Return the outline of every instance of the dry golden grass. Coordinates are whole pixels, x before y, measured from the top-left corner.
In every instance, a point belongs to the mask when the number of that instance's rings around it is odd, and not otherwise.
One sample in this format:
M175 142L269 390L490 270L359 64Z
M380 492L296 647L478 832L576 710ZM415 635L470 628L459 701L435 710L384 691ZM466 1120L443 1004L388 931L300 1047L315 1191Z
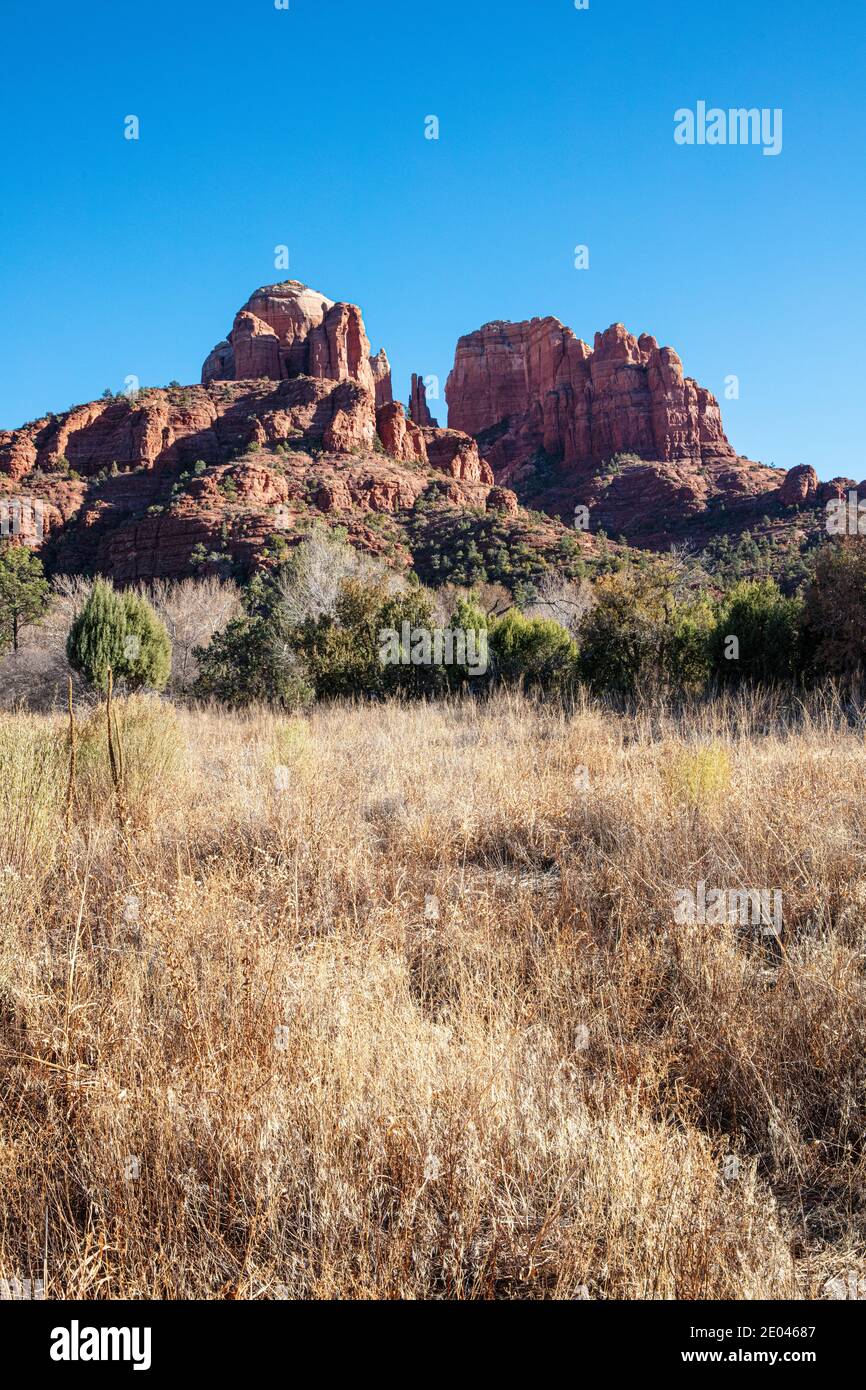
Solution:
M680 720L656 711L632 719L588 706L570 715L506 696L487 704L319 708L306 720L177 711L155 700L119 704L130 828L119 831L99 714L80 730L75 812L65 833L67 735L61 718L0 714L0 1071L0 1275L46 1276L49 1298L745 1298L820 1297L828 1279L864 1273L864 970L866 755L862 734L826 711L785 724L769 704L708 706ZM786 923L782 942L731 927L674 925L673 893L702 879L711 885L781 888Z

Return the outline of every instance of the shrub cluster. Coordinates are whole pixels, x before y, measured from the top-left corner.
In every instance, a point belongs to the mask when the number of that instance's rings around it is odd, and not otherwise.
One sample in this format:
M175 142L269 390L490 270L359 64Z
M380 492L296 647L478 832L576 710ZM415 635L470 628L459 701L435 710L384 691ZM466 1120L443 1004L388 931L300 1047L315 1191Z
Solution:
M573 689L582 674L579 647L571 633L553 619L529 617L514 607L502 616L487 616L471 595L458 598L446 619L437 614L437 595L415 583L398 593L390 593L382 579L371 581L354 577L344 579L327 611L300 616L288 612L278 584L257 580L248 589L244 612L197 655L201 667L195 693L237 706L264 701L290 707L318 698L405 696L411 698L438 696L463 687L483 692L495 684L511 684L548 693ZM463 636L463 647L452 642L452 661L435 660L435 635L446 632ZM467 640L475 661L467 659Z
M597 579L584 612L568 622L526 614L515 606L503 615L485 614L471 590L453 600L449 616L443 617L441 597L412 579L395 594L382 575L347 574L335 587L328 603L308 612L291 600L292 583L282 576L254 580L247 593L244 612L197 655L201 666L196 693L237 705L263 701L293 707L319 697L437 696L462 687L480 693L505 684L548 694L566 695L582 684L594 691L630 700L646 696L702 692L740 684L793 685L831 677L859 678L866 663L866 545L854 539L824 547L809 583L799 595L787 596L773 579L740 580L726 591L690 591L676 567L665 562L630 564ZM406 651L407 634L434 633L443 629L484 634L484 663L410 658ZM383 657L384 632L399 633L397 659ZM302 545L291 563L301 565Z
M328 532L315 532L247 585L239 614L225 623L237 600L220 604L221 617L172 624L175 639L187 638L182 688L236 707L263 702L292 709L321 698L437 697L463 688L479 695L503 684L566 698L580 686L623 700L708 692L745 684L793 688L829 678L851 683L862 679L866 665L866 539L844 537L821 548L808 581L794 594L786 594L772 577L737 581L725 590L710 588L672 560L629 559L613 572L598 573L594 584L564 580L527 599L536 609L490 607L491 586L425 588L414 573L405 580ZM163 620L142 592L120 591L98 579L72 625L67 642L68 663L94 688L105 691L109 674L129 690L165 688L171 672L172 644ZM48 593L38 560L24 549L0 551L0 646L16 643L20 623L41 618ZM192 650L192 633L210 641Z

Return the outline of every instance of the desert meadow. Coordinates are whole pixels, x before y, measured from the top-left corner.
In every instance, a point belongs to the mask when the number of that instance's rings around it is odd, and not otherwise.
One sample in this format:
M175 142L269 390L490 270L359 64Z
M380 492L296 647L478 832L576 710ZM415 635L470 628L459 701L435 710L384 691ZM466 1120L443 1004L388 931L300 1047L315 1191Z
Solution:
M0 714L0 1047L0 1275L44 1280L46 1297L186 1299L387 1298L732 1299L856 1297L866 1271L864 1236L864 974L866 758L861 722L829 698L785 710L770 694L716 700L676 716L660 708L625 716L587 700L568 710L504 692L486 701L323 705L300 717L178 708L152 695L115 700L111 774L105 704L77 714L72 779L69 722L62 714ZM697 883L781 889L785 924L779 937L740 927L674 923L674 896Z

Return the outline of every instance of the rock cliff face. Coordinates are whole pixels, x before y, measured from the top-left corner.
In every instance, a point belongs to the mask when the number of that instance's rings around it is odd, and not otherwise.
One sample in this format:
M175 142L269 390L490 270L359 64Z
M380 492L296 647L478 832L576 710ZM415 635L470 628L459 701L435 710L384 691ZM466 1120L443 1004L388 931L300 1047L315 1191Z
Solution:
M812 502L816 499L819 488L819 482L817 474L813 468L807 465L798 465L788 471L779 493L779 499L782 504L788 506L797 506Z
M655 461L733 461L736 456L724 434L718 405L712 394L684 375L680 358L672 348L662 348L647 334L637 339L618 323L597 335L592 349L554 317L519 323L492 323L459 340L453 369L446 387L450 425L473 435L491 435L482 447L498 472L538 448L570 465L599 464L618 453L633 453Z
M73 473L86 480L106 471L125 473L134 470L164 471L200 460L209 463L222 461L228 453L259 445L283 443L302 434L318 439L325 447L347 449L373 447L376 434L373 396L351 380L337 383L301 378L287 382L213 383L207 387L144 389L133 398L95 401L60 416L45 417L16 431L0 433L0 474L20 481L34 469L46 475Z
M386 452L396 459L403 461L417 460L424 463L428 462L427 448L424 433L411 419L407 419L402 404L392 401L377 411L377 425L380 440Z
M460 431L428 428L422 431L426 444L428 458L433 466L455 478L468 482L481 483L492 486L495 480L489 464L480 457L476 441Z
M392 388L391 367L384 349L381 349L379 353L370 359L375 385L376 409L393 402Z
M20 543L40 545L53 569L99 571L121 582L188 575L204 565L255 566L275 540L299 540L318 512L340 521L358 546L377 552L386 544L379 526L371 523L377 514L409 514L421 496L457 507L497 511L517 509L515 494L493 487L492 472L481 460L474 440L458 432L419 428L405 416L402 405L391 400L376 411L375 394L350 377L341 381L305 375L287 380L211 381L207 386L143 390L133 399L101 400L0 435L0 504L22 498L41 501L46 535L20 530ZM397 563L411 560L396 531L390 547Z
M724 434L719 406L713 394L685 374L678 354L646 333L637 338L619 323L596 335L592 349L557 319L548 317L521 323L493 322L460 339L446 389L450 424L474 437L497 482L515 488L524 503L567 519L578 504L589 508L592 526L652 547L682 536L685 525L699 541L704 527L717 533L723 513L724 528L735 531L749 525L749 514L771 499L779 508L811 504L817 499L815 471L794 469L785 483L776 470L738 456Z

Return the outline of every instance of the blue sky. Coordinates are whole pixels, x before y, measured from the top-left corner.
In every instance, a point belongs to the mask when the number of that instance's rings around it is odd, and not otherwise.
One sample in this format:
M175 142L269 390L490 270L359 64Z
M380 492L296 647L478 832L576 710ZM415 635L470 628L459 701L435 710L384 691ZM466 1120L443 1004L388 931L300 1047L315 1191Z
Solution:
M198 380L202 360L254 287L287 276L274 268L274 246L289 246L291 276L362 307L374 351L385 345L394 367L396 393L405 399L412 370L446 379L458 336L491 319L555 314L587 340L616 319L678 348L686 370L720 397L728 435L739 452L779 465L812 464L822 476L866 477L862 424L866 19L856 0L734 0L712 6L687 0L592 0L584 12L567 0L295 0L285 12L268 0L154 0L138 5L4 0L2 113L0 428L97 396L133 373L145 384ZM752 146L677 146L673 112L701 101L720 107L782 108L783 149L775 158ZM140 140L124 140L124 117L140 118ZM590 269L574 269L575 245L589 246ZM424 139L425 116L440 120L440 140ZM739 377L739 400L723 399L728 375ZM445 398L432 406L444 424Z

